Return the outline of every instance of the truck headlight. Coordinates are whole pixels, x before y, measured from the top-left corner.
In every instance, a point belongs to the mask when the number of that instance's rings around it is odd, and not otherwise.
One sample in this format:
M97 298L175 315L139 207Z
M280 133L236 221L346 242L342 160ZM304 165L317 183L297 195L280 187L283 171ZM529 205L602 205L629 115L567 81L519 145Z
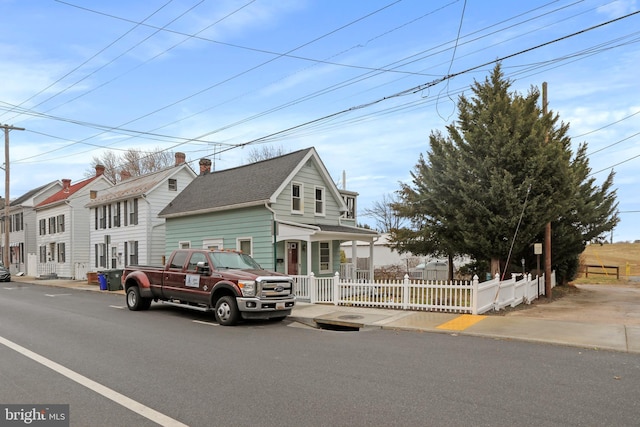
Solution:
M256 295L256 285L255 281L250 281L240 280L238 283L240 288L241 288L243 295L244 296L251 297Z

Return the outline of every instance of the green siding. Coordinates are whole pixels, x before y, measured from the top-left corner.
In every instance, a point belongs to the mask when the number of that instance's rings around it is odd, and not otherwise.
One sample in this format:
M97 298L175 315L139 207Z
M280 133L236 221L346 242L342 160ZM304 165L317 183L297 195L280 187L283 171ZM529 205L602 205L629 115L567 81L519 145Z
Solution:
M224 249L236 249L237 238L252 238L253 246L253 258L264 268L274 270L273 239L272 235L273 223L272 213L262 207L248 208L176 218L166 218L166 251L167 255L178 247L179 242L189 241L192 248L203 248L203 240L223 238Z
M303 184L303 214L292 214L291 209L291 182L288 183L284 189L279 195L276 202L272 207L280 220L294 221L309 224L339 224L340 210L339 212L341 200L336 200L334 193L331 189L336 185L332 182L325 182L321 173L314 161L311 158L300 170L291 181ZM315 215L315 186L324 187L325 195L325 216L320 216Z

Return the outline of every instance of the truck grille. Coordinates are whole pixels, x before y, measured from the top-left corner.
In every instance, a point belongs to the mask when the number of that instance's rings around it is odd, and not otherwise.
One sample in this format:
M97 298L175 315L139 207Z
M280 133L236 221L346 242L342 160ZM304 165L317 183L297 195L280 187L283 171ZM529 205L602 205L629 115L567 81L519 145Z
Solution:
M270 299L287 298L293 295L293 282L288 280L279 280L259 279L260 287L260 298Z

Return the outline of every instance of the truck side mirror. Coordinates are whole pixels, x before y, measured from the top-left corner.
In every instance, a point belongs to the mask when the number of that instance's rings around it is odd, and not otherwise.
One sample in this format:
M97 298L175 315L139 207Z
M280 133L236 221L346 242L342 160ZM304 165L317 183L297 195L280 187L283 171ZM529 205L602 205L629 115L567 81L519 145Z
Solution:
M197 272L200 274L209 274L210 270L208 263L203 262L205 261L200 261L196 263L197 268Z

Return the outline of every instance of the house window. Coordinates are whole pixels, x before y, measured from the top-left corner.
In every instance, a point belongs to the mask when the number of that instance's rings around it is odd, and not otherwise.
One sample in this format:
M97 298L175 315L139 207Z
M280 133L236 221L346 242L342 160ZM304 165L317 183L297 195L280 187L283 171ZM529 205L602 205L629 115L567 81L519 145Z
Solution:
M114 206L113 215L113 226L116 227L120 227L121 225L121 202L117 202Z
M96 244L96 251L97 259L96 266L106 268L106 244L102 243L98 244Z
M171 191L177 191L177 179L168 179L168 190Z
M49 220L49 234L53 234L56 233L56 219L55 217L51 217L47 220Z
M107 209L106 205L99 208L99 228L101 229L105 229L106 227L106 221Z
M129 265L136 265L139 263L138 254L138 241L130 241L129 243L128 241L128 245L129 251L128 249L129 257Z
M46 235L46 221L45 219L41 219L40 221L39 219L39 235Z
M237 249L246 254L251 255L252 255L252 239L250 238L241 238L237 239Z
M330 242L319 242L319 262L320 272L323 273L331 272L331 247Z
M65 263L66 261L65 243L58 243L57 246L57 262L61 263Z
M46 256L47 252L46 250L46 246L40 246L39 249L39 262L43 264L47 262L47 258Z
M119 249L115 246L112 246L111 249L111 268L114 269L117 267L117 260L118 262L117 253L117 249Z
M315 187L315 214L318 215L324 215L325 213L325 191L324 187Z
M65 218L64 214L57 216L57 221L58 231L60 232L64 232L65 230Z
M204 239L203 242L203 249L214 250L219 249L223 249L223 239L221 238L212 238L210 239Z
M47 258L48 262L54 261L54 260L56 256L56 244L54 243L49 243Z
M132 225L137 225L138 223L138 199L136 198L128 202L130 203L129 210L129 224Z
M291 208L292 212L297 213L303 213L303 188L302 184L296 183L291 183L291 201L292 203Z
M345 203L347 206L347 210L344 215L346 219L355 219L356 217L355 212L356 214L356 198L353 196L344 196L343 199Z
M191 242L189 241L181 241L180 243L179 241L178 247L181 249L189 249L191 246Z

